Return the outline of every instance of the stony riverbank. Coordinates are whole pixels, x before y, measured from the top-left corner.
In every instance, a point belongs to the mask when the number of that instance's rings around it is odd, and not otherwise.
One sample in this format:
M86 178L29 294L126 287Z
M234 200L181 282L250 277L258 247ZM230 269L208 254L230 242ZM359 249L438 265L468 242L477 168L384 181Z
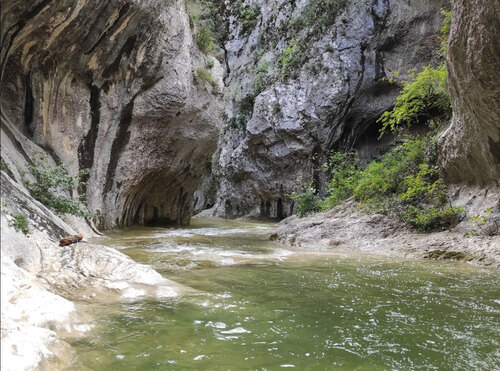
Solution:
M283 220L278 225L277 233L271 237L291 246L313 248L323 250L355 251L392 256L418 257L422 258L463 260L477 265L493 267L500 270L500 235L490 236L484 235L470 218L484 210L485 205L497 204L497 211L492 214L491 221L500 219L498 212L499 200L496 191L480 191L467 188L455 190L455 196L454 205L466 205L467 217L454 229L425 234L420 234L410 230L394 216L367 212L359 208L355 203L351 202L339 206L327 212L319 213L303 218L293 216Z

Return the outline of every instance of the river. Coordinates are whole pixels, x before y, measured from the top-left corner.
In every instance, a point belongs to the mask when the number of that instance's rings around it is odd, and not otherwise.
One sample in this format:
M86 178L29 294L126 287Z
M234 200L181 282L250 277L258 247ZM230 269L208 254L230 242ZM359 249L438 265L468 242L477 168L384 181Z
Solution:
M132 228L109 232L106 244L116 247L137 261L149 264L166 277L194 289L177 298L154 299L139 297L112 304L92 304L94 327L88 337L70 341L78 356L72 368L102 370L277 370L285 368L304 370L390 370L432 369L494 370L500 366L500 275L498 271L472 267L465 264L410 260L342 253L295 250L268 240L272 224L243 221L193 219L190 227L179 229L153 228Z

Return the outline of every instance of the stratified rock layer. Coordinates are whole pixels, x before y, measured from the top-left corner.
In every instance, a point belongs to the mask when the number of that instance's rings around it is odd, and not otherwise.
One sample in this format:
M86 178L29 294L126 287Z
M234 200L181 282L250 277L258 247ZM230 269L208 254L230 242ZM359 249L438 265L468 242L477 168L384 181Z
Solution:
M46 0L35 2L10 0L2 2L2 129L7 130L8 122L52 155L55 161L65 163L75 175L81 169L89 169L87 190L83 189L91 212L99 216L99 226L109 228L133 223L168 222L188 223L191 212L191 197L216 146L220 108L216 97L202 86L194 84L194 70L205 65L207 57L214 61L212 73L216 85L222 86L222 70L217 60L203 55L193 45L191 32L183 1L99 1L95 0L63 1Z
M500 2L485 0L452 0L452 23L449 41L448 62L448 79L453 108L453 116L451 124L443 135L440 141L441 162L448 182L484 185L500 185L500 179L500 61L499 34L500 26Z

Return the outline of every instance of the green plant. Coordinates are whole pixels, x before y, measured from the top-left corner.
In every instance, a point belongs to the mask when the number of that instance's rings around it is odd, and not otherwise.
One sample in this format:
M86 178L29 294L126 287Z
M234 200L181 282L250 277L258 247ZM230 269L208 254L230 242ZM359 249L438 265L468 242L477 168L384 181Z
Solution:
M320 203L321 199L316 193L316 191L312 185L313 184L309 184L304 188L303 192L294 192L289 196L295 201L296 205L297 215L300 217L304 217L310 213L319 211L321 207Z
M19 214L12 214L13 219L9 222L9 225L13 227L16 231L20 231L24 234L27 235L29 232L29 224L27 219L25 215Z
M328 195L322 203L322 209L327 210L341 203L352 196L354 188L355 188L359 180L359 176L361 173L358 166L359 162L357 155L352 152L347 152L337 151L331 155L324 167L328 174L329 180L327 183L327 189Z
M207 60L205 64L205 67L208 69L212 69L214 66L214 61L212 60Z
M428 232L447 229L456 224L460 221L464 212L464 207L430 207L426 208L410 205L405 213L403 218L407 223L420 232Z
M25 180L25 184L31 195L43 204L59 213L67 213L87 218L92 216L81 203L61 194L72 194L73 190L79 187L84 187L86 183L81 180L87 173L87 171L80 171L77 176L70 175L67 169L64 165L60 165L54 168L49 168L42 164L43 163L36 159L34 164L27 167L37 182L32 183Z
M274 114L278 114L281 113L281 107L279 103L277 102L275 102L272 107L273 112Z
M431 127L435 126L451 117L451 105L449 96L446 86L446 66L444 63L434 69L429 65L424 67L420 73L415 74L415 71L409 71L409 81L403 83L403 90L396 100L394 108L390 111L384 112L378 120L382 125L380 132L382 136L387 130L394 131L402 125L410 126L420 122L427 122Z
M241 30L243 35L248 35L253 29L257 25L260 14L260 7L257 3L250 5L239 2L237 10L237 15L242 25L242 29Z
M202 52L206 54L210 52L212 50L213 46L214 38L212 34L212 32L210 28L206 26L205 26L201 28L196 32L196 42L198 47Z
M426 123L432 128L437 127L451 117L452 109L449 95L447 89L447 65L443 62L434 68L429 65L425 66L421 72L417 74L415 69L408 70L408 80L402 80L403 89L396 100L394 108L390 111L384 112L377 122L381 122L380 137L388 130L394 131L403 125L410 126L417 123ZM441 12L444 17L440 36L441 44L441 56L445 58L447 51L447 39L449 34L451 23L451 12L442 9ZM392 83L396 80L392 76L388 81ZM399 77L399 72L394 71L394 76Z
M484 211L484 215L479 214L471 217L471 221L475 223L476 227L484 234L491 236L498 234L500 230L500 226L497 220L492 219L490 214L494 213L492 208L488 208ZM471 234L478 234L475 230Z
M200 82L204 82L209 84L212 85L214 80L213 79L212 74L206 69L202 68L198 68L195 70L196 76Z
M0 170L5 171L10 171L10 169L8 165L4 160L3 158L0 158Z
M451 24L451 11L448 11L444 9L441 9L441 13L444 17L443 21L443 25L442 25L440 38L441 42L441 47L440 52L443 57L447 56L448 47L447 40L450 32Z
M331 44L327 44L325 48L325 51L329 53L333 53L334 51L334 49L332 45Z
M281 80L285 80L286 78L290 77L292 72L300 65L302 55L301 54L297 43L294 39L289 42L287 47L282 52L279 58L279 64L280 68L279 77Z

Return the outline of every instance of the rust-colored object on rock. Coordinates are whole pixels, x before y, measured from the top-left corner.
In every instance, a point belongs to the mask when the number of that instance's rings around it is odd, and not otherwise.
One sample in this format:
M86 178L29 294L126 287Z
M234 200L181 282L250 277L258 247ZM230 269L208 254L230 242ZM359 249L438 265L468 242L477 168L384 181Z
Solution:
M60 246L65 246L69 245L73 243L76 243L82 240L83 239L83 235L81 234L77 235L72 235L65 237L60 240Z

